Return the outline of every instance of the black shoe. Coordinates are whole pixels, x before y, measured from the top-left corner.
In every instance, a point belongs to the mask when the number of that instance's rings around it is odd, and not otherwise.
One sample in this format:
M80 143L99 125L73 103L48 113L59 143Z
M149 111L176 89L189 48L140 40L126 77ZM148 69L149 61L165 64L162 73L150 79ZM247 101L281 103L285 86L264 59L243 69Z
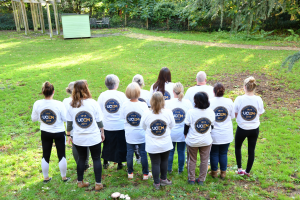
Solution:
M52 180L51 176L48 180L45 180L42 182L46 183L50 182Z
M195 181L192 181L188 180L188 183L192 185L196 184L195 183Z
M63 180L63 182L67 182L72 179L68 177L65 177L67 178Z
M107 164L103 164L103 168L106 169L108 168L109 164L108 162Z
M118 164L117 170L121 170L123 168L123 164L118 165L120 164Z
M197 178L195 182L199 183L197 184L203 186L205 184Z

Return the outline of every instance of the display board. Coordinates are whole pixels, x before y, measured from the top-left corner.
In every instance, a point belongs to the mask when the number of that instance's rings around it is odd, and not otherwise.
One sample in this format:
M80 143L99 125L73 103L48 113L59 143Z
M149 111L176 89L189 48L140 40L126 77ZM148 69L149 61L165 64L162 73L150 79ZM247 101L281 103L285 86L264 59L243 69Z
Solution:
M78 38L91 37L90 24L89 19L89 15L87 14L63 14L61 15L63 31L63 35L65 39L72 38Z

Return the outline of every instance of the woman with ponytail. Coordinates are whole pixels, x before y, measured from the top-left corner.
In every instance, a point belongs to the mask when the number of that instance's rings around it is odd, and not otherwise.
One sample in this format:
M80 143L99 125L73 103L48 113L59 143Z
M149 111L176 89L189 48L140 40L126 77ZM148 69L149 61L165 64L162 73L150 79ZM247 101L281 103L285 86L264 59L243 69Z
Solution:
M173 93L173 84L171 81L171 74L170 70L166 67L163 67L160 71L157 81L151 86L150 91L150 95L154 94L153 93L158 91L162 93L164 97L164 100L169 100L173 98L174 98Z
M241 96L237 97L234 103L234 108L236 120L237 124L238 124L235 137L235 152L238 169L237 174L242 175L250 176L250 171L253 165L255 156L255 150L257 139L259 134L260 116L265 112L263 102L261 97L255 95L256 82L254 77L252 76L244 80L244 88L245 94ZM246 170L242 170L242 165L241 148L243 143L246 138L248 139L248 159L247 166Z
M40 122L41 138L42 142L43 156L41 164L42 168L42 172L44 176L44 184L52 180L48 175L49 169L49 164L53 141L54 140L57 151L57 155L59 160L59 166L61 174L62 180L65 182L71 178L66 177L67 165L66 157L65 152L65 131L64 122L66 122L66 110L63 103L59 101L53 99L54 93L54 86L50 82L46 81L43 85L42 92L46 99L39 100L34 103L31 117L33 122L38 121Z
M132 82L136 82L140 87L141 88L140 91L140 97L138 99L139 101L147 103L148 107L150 107L150 100L151 96L149 91L147 90L142 89L144 86L144 80L142 75L138 74L134 76Z
M173 92L174 98L168 101L166 101L166 109L168 109L172 110L176 125L174 127L171 131L171 136L173 144L173 148L170 152L170 153L168 161L168 172L171 173L172 171L173 160L175 149L176 145L177 146L178 158L178 173L180 174L183 172L185 159L185 148L186 146L184 134L184 122L187 111L193 108L192 103L187 99L183 99L184 95L184 90L183 86L180 82L173 84Z

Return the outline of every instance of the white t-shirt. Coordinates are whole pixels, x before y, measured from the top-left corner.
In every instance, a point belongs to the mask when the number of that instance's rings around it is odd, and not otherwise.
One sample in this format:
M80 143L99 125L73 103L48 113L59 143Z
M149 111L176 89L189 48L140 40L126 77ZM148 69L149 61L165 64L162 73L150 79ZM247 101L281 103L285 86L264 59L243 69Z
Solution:
M85 99L87 100L82 100L82 105L78 108L74 108L70 105L67 112L67 120L73 122L73 142L75 145L82 146L92 146L102 142L102 140L99 127L98 128L97 122L101 122L103 118L103 115L101 110L99 106L95 100L91 99Z
M169 100L173 98L174 98L173 89L173 87L174 83L170 82L166 82L165 85L165 91L164 98L165 100ZM153 90L153 85L155 84L152 84L150 90L150 94L151 95L158 90L157 89ZM151 97L150 95L150 100L151 98Z
M72 101L72 98L70 97L66 98L63 100L64 107L65 105L65 107L67 111ZM71 130L70 133L71 136L73 136L73 130Z
M39 100L34 103L31 117L33 122L38 121L41 123L40 126L40 130L52 133L64 132L65 131L64 122L66 122L67 121L66 116L66 110L63 103L59 101L55 100L51 100L41 99L43 100Z
M150 107L150 101L152 93L150 94L151 93L147 90L141 89L140 92L140 97L138 99L139 101L144 102Z
M214 125L215 119L215 114L213 110L209 108L205 109L201 109L195 108L188 111L186 116L185 123L185 124L190 126L187 136L185 141L188 146L194 147L198 147L207 146L211 144L212 144L211 129L211 125Z
M142 115L146 110L149 110L147 104L144 102L135 102L127 101L122 105L121 109L120 118L124 119L124 123L125 131L126 142L130 144L138 144L145 143L145 132L140 123Z
M167 109L162 109L160 113L158 114L154 114L152 110L145 111L143 115L142 114L141 124L144 130L146 131L145 134L146 152L154 154L157 153L162 153L170 150L174 148L173 147L172 140L170 135L171 129L175 126L175 122L172 111Z
M171 137L173 142L185 142L184 131L184 121L188 110L192 109L193 107L190 101L186 99L182 99L182 101L179 101L178 98L174 98L166 102L165 108L168 109L172 110L173 115L175 120L176 125L174 127L171 131Z
M215 97L214 96L213 87L208 85L200 85L202 86L195 85L197 86L190 87L187 91L184 98L190 100L190 102L191 102L193 106L195 106L194 99L195 94L199 92L205 92L208 96L209 100L210 100Z
M128 101L124 93L116 90L108 90L102 93L101 93L98 99L98 103L100 106L104 115L103 123L105 131L106 130L112 131L119 130L123 130L124 128L124 120L120 118L120 113L121 107L125 101Z
M235 113L238 113L236 121L239 127L245 130L250 130L258 128L260 124L259 117L259 115L263 114L265 112L263 102L261 98L261 97L255 95L251 96L247 95L243 95L237 97L234 102L234 109Z
M210 100L210 107L215 113L215 118L214 129L212 129L211 134L213 140L213 144L224 144L231 143L233 140L233 130L232 119L234 119L235 118L234 105L231 99L222 97L216 97Z

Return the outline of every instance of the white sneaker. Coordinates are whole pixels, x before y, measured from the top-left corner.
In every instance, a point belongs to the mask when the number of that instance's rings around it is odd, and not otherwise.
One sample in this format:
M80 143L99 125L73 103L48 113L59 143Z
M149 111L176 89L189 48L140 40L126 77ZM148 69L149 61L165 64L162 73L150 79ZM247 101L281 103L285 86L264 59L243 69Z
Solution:
M143 175L143 180L149 180L147 179L152 178L152 173L150 172L149 171L148 175Z
M133 173L129 174L128 175L128 179L133 179Z

